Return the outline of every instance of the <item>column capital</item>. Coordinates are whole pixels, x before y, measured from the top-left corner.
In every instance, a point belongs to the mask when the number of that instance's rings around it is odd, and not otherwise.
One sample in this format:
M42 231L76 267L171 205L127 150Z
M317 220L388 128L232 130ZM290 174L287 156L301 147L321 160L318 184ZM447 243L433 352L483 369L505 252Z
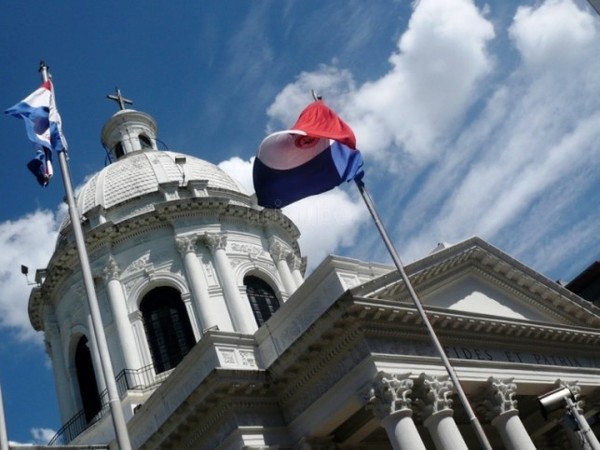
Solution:
M412 400L408 397L412 394L413 382L409 377L410 373L400 375L387 373L380 370L367 394L367 399L372 407L377 418L381 420L394 413L405 410L412 412L411 407Z
M113 257L109 256L107 263L102 272L105 282L109 283L107 282L114 280L118 280L120 275L120 269L117 263Z
M213 252L219 249L225 249L227 244L227 235L224 233L204 233L201 237L201 242Z
M287 259L290 253L289 250L285 249L280 243L276 241L271 241L269 250L272 257L275 262L279 262L279 261Z
M480 401L478 402L477 411L485 417L485 419L491 421L496 417L513 411L517 411L517 401L515 397L517 393L517 385L513 382L514 378L500 379L493 377L489 377L486 384L482 389L479 397Z
M447 376L440 377L427 375L423 372L419 378L415 390L416 404L419 408L419 412L424 420L429 417L437 413L444 411L448 411L452 412L452 405L453 401L451 397L454 386Z
M181 236L175 238L176 246L178 251L182 257L188 253L195 252L198 239L197 236L192 235L190 236Z
M286 258L291 270L301 270L303 262L302 259L292 252L289 252Z

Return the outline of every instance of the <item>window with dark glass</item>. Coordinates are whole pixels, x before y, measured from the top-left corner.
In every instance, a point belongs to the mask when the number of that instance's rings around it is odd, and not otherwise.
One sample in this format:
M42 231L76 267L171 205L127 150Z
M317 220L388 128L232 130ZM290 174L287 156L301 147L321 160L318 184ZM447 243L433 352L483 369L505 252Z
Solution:
M143 149L151 149L152 147L152 143L150 139L146 136L140 133L139 138L142 150Z
M124 151L123 145L120 141L119 143L117 143L114 149L115 155L115 156L117 160L124 156L125 152Z
M160 373L175 367L191 349L195 343L193 332L190 321L179 291L170 287L160 287L154 289L145 295L140 305L145 329L156 373Z
M280 304L273 290L268 283L258 277L252 276L246 276L243 281L246 287L246 291L254 316L259 327L270 318L273 313L279 309Z
M84 335L78 342L75 353L75 365L80 394L86 421L88 423L101 411L101 402L97 383L87 338Z

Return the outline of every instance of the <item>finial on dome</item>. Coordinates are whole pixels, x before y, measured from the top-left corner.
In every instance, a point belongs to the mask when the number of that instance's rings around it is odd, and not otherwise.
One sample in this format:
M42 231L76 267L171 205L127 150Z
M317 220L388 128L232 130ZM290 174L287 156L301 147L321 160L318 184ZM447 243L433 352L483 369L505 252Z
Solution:
M114 101L118 103L119 105L120 110L124 110L125 108L125 104L132 105L133 103L134 102L130 100L123 97L119 88L117 86L116 89L116 95L110 95L112 94L107 95L107 98Z

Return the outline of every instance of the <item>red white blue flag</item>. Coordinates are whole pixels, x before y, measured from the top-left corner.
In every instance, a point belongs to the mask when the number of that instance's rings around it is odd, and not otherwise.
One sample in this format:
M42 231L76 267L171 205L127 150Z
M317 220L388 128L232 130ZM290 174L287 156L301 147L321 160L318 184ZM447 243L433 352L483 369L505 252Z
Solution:
M28 138L33 142L36 152L36 157L26 165L42 186L46 186L53 174L52 163L52 151L64 151L68 147L62 132L61 119L56 107L52 85L51 81L46 81L35 91L23 100L5 111L5 113L24 120Z
M308 196L319 194L334 188L343 182L361 178L364 173L362 169L363 163L362 156L356 148L356 140L352 130L337 114L324 104L322 100L318 100L306 107L290 130L276 132L266 137L260 145L253 167L253 178L258 204L270 208L281 208Z

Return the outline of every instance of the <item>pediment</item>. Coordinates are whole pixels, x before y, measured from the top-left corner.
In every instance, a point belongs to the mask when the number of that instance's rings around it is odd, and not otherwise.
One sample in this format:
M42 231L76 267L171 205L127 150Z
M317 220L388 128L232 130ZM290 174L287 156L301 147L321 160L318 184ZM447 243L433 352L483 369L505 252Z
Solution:
M468 315L499 317L513 320L560 325L593 326L600 327L600 308L581 298L477 237L460 243L443 249L409 265L405 269L422 304L426 307L446 309L452 312L463 312ZM392 300L408 303L412 302L409 293L400 277L398 272L394 271L352 290L354 295L385 300Z
M453 311L460 311L472 314L501 317L512 319L542 322L565 323L565 321L550 310L537 302L535 298L521 294L517 291L510 291L510 286L494 284L493 280L487 280L480 276L470 273L455 276L452 280L443 282L427 291L420 294L422 305L443 308Z

